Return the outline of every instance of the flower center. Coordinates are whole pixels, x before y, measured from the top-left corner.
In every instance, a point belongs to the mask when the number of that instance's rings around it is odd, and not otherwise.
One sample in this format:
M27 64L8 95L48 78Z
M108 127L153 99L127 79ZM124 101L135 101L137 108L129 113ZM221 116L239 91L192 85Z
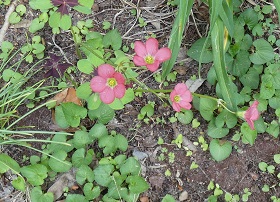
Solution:
M117 82L115 78L109 78L107 81L108 86L112 88L116 86L117 84Z
M174 96L174 101L176 102L180 102L180 98L181 99L179 95L175 95L177 96Z
M144 58L146 59L144 59L147 64L153 64L154 62L154 57L149 55Z

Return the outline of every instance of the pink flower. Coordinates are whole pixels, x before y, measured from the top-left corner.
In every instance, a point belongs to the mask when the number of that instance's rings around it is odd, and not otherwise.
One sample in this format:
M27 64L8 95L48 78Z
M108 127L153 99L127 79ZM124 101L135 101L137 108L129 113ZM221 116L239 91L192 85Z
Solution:
M157 70L159 67L160 63L161 63L171 58L171 52L169 48L162 48L158 50L158 43L157 39L151 38L149 38L146 42L146 44L140 41L136 41L134 44L134 49L136 53L136 54L133 59L134 64L138 66L146 66L149 70L153 72Z
M259 103L258 101L254 101L252 105L245 111L244 117L247 122L252 130L254 130L254 121L256 121L259 117L260 115L258 111L257 107Z
M101 101L102 101L107 104L109 104L113 102L115 98L122 98L124 95L126 90L125 85L125 79L123 75L121 73L115 72L115 70L111 65L107 64L103 64L98 67L97 72L98 70L98 76L93 77L90 83L90 84L92 91L99 93Z
M172 92L171 91L170 98L172 102L172 106L175 111L180 112L181 108L190 110L192 106L190 103L192 100L192 95L185 83L179 83L181 84L177 84Z

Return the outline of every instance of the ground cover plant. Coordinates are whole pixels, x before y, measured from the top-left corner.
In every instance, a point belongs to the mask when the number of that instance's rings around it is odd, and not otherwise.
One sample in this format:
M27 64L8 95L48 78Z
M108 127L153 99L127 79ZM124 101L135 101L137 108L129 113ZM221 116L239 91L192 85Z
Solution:
M279 201L279 94L280 90L279 37L279 19L275 17L280 9L278 1L247 4L242 0L224 1L163 1L156 6L172 9L174 18L169 22L172 28L164 40L152 32L147 32L140 38L126 38L133 28L148 29L149 25L158 26L157 22L144 20L144 13L154 7L149 4L148 9L139 2L120 0L122 7L111 22L104 20L98 28L98 21L89 17L97 5L102 5L102 1L68 0L70 1L48 0L30 0L27 5L16 2L0 1L0 5L7 6L7 14L0 33L6 33L10 23L14 26L18 25L27 14L26 9L36 13L35 17L24 26L28 32L23 43L14 51L13 41L0 41L1 47L1 87L1 125L0 142L3 147L0 159L0 174L8 176L13 188L22 192L26 201L150 201L206 201L253 201L257 198L264 200ZM222 167L224 162L232 161L232 166L238 165L236 158L252 148L263 148L268 153L258 159L254 171L235 171L228 169L233 176L237 176L235 185L226 178L213 175L211 169ZM22 122L43 108L49 112L50 131L28 129ZM6 150L6 146L11 144L15 147L25 147L36 152L27 157L23 164ZM193 11L206 8L208 27L201 36ZM134 20L131 27L124 31L117 28L117 16L127 11ZM182 45L188 38L188 23L193 23L199 37L185 50ZM238 187L247 175L252 177L251 182L266 174L270 180L263 183L258 181L258 188L248 184ZM195 64L191 74L187 75L188 68L180 58L182 53ZM121 127L118 120L130 120L130 127ZM33 83L29 82L30 78L34 78L40 72L42 79ZM196 189L192 179L202 184L204 188ZM164 180L172 182L168 190L164 190ZM65 48L62 43L67 36L70 42ZM28 111L24 114L19 113L20 107L25 107ZM206 82L211 90L200 90ZM43 139L36 138L36 133L45 135ZM250 155L243 155L245 165ZM160 132L153 136L154 126ZM49 36L40 36L47 29ZM148 150L140 151L146 143ZM144 177L149 168L150 177ZM194 193L188 192L188 188L196 190ZM126 119L125 114L135 113ZM62 38L58 46L57 37ZM147 158L152 165L145 164ZM270 140L270 145L266 143L266 138ZM47 46L52 42L52 48Z

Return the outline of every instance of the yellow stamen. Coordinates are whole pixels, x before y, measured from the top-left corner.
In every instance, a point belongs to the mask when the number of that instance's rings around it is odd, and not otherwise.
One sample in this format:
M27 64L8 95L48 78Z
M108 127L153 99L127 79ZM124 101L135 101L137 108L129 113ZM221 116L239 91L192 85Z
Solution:
M154 57L149 55L144 58L146 59L144 59L147 64L153 64L154 62Z
M117 82L115 78L109 78L107 81L108 86L113 88L114 87L117 85Z
M177 95L175 96L174 97L174 101L176 102L180 102L180 97L181 96Z

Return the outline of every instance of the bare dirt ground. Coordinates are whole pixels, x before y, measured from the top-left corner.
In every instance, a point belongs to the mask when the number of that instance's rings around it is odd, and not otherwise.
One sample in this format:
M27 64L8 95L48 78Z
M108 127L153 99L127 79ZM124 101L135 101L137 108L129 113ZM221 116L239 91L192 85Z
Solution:
M195 116L201 124L198 128L193 128L191 124L187 125L178 124L174 126L168 120L168 114L173 113L171 108L163 108L160 101L149 95L142 99L137 99L123 110L118 112L114 122L109 124L109 128L116 130L126 136L129 141L129 155L138 152L147 157L142 160L144 178L150 183L150 189L141 195L141 199L148 197L149 201L158 202L167 194L174 196L176 200L185 201L204 201L213 194L213 190L208 190L207 186L211 180L220 185L223 190L233 194L242 195L244 188L248 188L252 194L248 201L257 202L269 201L272 195L280 196L279 186L266 193L261 190L264 184L272 186L280 182L275 175L261 172L258 167L258 163L262 161L273 164L273 155L280 152L279 140L265 134L259 135L254 146L246 145L241 142L232 142L235 148L229 158L218 163L211 159L209 152L202 151L199 144L191 157L186 156L186 150L171 143L179 132L194 142L198 142L198 136L203 135L207 142L211 139L206 135L207 125L198 112L194 111ZM131 14L133 6L118 0L96 0L92 15L82 16L74 12L73 15L74 23L81 19L94 19L94 31L106 32L102 29L102 21L111 21L112 27L117 28L123 36L124 43L128 45L135 40L144 40L145 36L155 33L162 46L166 46L174 18L175 7L167 6L166 1L157 0L153 1L132 1L133 5L139 3L140 10L138 14L148 23L146 27L140 27L136 16ZM183 50L187 50L196 39L207 33L208 23L207 7L195 5L193 14L190 18L184 37L182 46ZM50 28L45 28L37 34L44 38L46 46L46 52L61 53L57 46L61 47L66 57L75 65L76 61L74 46L70 33L63 33L58 35L53 40ZM40 109L20 123L25 126L31 125L40 130L50 130L52 124L50 111L46 109ZM184 73L178 76L178 82L184 82L193 75L197 75L198 66L196 62L187 58L185 51L180 54L180 68ZM9 28L5 39L13 42L18 48L26 42L27 27L23 27ZM156 102L156 112L149 125L137 120L137 115L144 104L151 100ZM22 156L30 156L32 152L24 148L6 147L4 151L21 162ZM169 162L166 152L164 161L158 158L162 152L162 147L175 154L174 162ZM33 19L37 13L29 8L27 1L23 1L29 9L25 17L27 21ZM0 184L0 194L9 184L7 176L2 176ZM214 92L205 82L200 88L201 93ZM8 8L0 8L0 27L3 23L3 17ZM0 201L21 201L12 197L17 194L11 191L9 199L0 199ZM147 80L147 85L155 88L159 85L151 78ZM209 66L205 65L202 70L202 74L205 79ZM164 118L165 124L155 122L156 117ZM190 169L192 162L196 163L199 167L195 169ZM164 144L157 144L159 137L163 138ZM81 83L79 75L73 75L77 81ZM171 176L165 176L166 169L170 171ZM27 109L23 107L19 113L24 113ZM280 167L276 165L276 173L280 172Z

